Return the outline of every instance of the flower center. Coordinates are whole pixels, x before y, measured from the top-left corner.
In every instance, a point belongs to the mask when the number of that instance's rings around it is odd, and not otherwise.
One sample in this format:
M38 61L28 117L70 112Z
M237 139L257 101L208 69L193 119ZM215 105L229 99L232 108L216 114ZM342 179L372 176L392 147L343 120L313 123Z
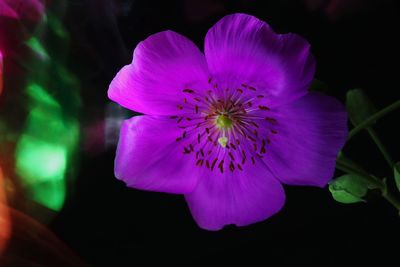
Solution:
M176 138L176 142L182 146L184 154L192 157L196 166L203 166L212 171L216 169L223 173L227 170L233 172L237 170L243 171L244 166L250 167L265 156L267 152L267 147L279 132L276 130L277 120L271 116L274 114L266 104L266 96L259 93L255 87L244 84L231 88L222 88L210 78L208 82L209 86L208 90L201 89L201 94L192 88L184 88L182 102L176 106L181 115L171 116L181 131L181 135Z
M220 115L218 115L216 119L216 125L221 129L230 129L232 127L233 123L232 119L227 116L228 115L222 114Z

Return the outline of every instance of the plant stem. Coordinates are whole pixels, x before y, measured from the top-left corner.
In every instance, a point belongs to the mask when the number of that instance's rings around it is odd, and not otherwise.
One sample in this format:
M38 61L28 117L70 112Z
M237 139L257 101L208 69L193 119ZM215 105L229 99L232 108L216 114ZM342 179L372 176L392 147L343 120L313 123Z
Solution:
M393 160L389 154L386 148L381 141L379 137L376 133L375 130L370 127L367 127L368 132L375 143L387 162L390 168L392 169L394 165L394 161Z
M379 119L389 113L394 111L399 108L400 108L400 99L392 104L381 110L376 113L355 127L349 132L348 140L350 140L352 137L365 128L376 122Z
M355 175L366 181L367 183L380 190L383 197L391 204L396 208L400 215L400 201L393 196L389 191L386 182L370 175L363 170L357 168L348 164L344 161L337 159L337 163L336 167L337 169L350 174Z
M384 189L384 185L383 181L376 178L370 175L366 172L339 159L337 159L337 161L336 168L346 173L347 173L358 176L363 179L369 184L376 188L380 189L381 191ZM400 206L399 209L400 211Z

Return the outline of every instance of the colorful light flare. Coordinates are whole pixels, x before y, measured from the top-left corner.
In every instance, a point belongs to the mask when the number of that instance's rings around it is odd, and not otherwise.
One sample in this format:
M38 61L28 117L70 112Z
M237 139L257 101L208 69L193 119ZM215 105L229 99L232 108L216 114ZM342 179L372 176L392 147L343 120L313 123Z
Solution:
M11 235L11 227L10 214L9 209L6 202L4 179L3 173L1 167L0 168L0 257L3 252Z
M20 177L28 195L35 201L52 210L59 211L62 207L64 203L66 194L66 179L65 179L67 168L71 154L77 143L79 133L77 121L63 117L62 108L55 98L50 95L43 87L37 84L30 84L27 89L32 105L31 109L26 122L26 128L18 143L16 151L16 171Z
M1 50L0 51L0 95L1 95L3 87L3 56Z

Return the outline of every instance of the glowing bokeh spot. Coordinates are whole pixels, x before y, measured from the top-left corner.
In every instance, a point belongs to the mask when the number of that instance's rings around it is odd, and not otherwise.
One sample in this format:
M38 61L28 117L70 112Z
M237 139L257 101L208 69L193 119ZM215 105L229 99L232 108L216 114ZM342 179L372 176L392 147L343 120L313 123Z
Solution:
M1 50L0 51L0 95L1 95L3 87L3 58Z
M40 42L36 37L33 37L26 41L26 45L32 49L42 60L49 60L50 57L49 56L47 52L43 46Z
M24 180L25 184L34 184L38 182L45 182L49 180L55 181L58 180L62 180L66 167L67 159L67 151L64 147L45 142L39 139L27 135L23 135L18 145L24 149L20 151L17 163L17 169L24 174Z
M63 114L61 105L44 88L37 84L30 84L27 89L27 92L30 97L32 106L26 122L26 128L18 143L16 153L16 171L20 176L23 184L29 197L35 201L53 210L57 211L61 209L64 203L66 194L66 185L65 176L71 153L75 149L79 135L78 123L75 120L67 119Z
M0 168L0 257L4 250L9 239L11 235L11 227L10 214L9 209L6 202L4 179L3 173L1 167Z
M57 34L59 38L64 39L68 38L68 34L65 29L65 28L62 23L56 16L52 15L51 15L47 17L48 21L47 21L50 28L53 32Z

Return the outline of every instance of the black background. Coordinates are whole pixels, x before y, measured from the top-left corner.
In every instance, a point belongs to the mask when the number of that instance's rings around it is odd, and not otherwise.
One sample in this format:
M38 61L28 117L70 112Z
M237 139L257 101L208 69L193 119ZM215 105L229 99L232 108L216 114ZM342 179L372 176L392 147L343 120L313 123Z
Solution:
M304 187L285 187L288 202L280 213L261 223L239 228L231 226L217 232L208 232L197 227L182 196L140 191L128 188L113 176L114 147L100 152L81 151L79 157L79 171L77 180L64 208L49 226L57 235L89 264L95 266L228 266L238 265L246 266L397 266L400 237L400 219L395 209L373 192L366 203L346 205L335 202L327 189ZM122 66L130 63L133 50L137 43L153 33L169 29L176 31L192 39L202 50L204 37L208 29L224 15L238 12L252 14L266 21L279 33L294 32L304 36L310 43L318 64L316 77L329 85L329 93L344 101L346 90L357 87L364 88L377 106L381 108L399 99L399 56L398 25L399 15L396 1L312 1L289 1L235 0L227 1L197 0L165 1L148 0L126 1L69 1L65 22L71 34L71 69L78 77L82 86L83 108L81 119L83 125L103 119L105 105L109 102L106 93L110 81ZM393 175L366 133L361 133L346 146L344 151L380 177ZM380 120L375 127L394 158L400 161L399 138L399 112ZM330 13L324 10L335 3L338 8Z

